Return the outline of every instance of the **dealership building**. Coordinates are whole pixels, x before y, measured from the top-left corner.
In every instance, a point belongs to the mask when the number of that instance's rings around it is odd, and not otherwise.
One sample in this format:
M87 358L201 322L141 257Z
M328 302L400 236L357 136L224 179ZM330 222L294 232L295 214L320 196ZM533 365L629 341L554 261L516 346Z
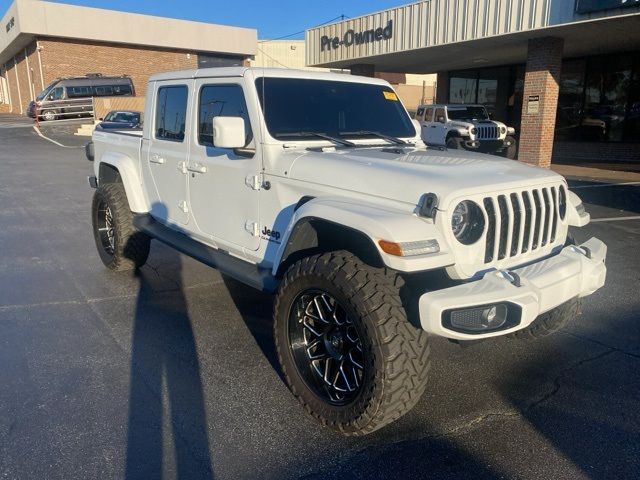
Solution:
M426 0L306 30L306 61L308 66L349 69L354 74L373 76L376 71L411 73L437 73L437 99L439 103L477 103L486 105L495 118L515 127L519 137L519 159L534 164L548 167L553 158L574 161L614 160L640 162L640 0Z
M126 75L131 77L137 96L144 96L148 77L152 74L163 71L200 68L214 66L234 66L246 64L257 52L257 30L76 6L37 0L15 0L0 22L0 113L24 113L29 102L52 81L57 78L95 73L105 75Z

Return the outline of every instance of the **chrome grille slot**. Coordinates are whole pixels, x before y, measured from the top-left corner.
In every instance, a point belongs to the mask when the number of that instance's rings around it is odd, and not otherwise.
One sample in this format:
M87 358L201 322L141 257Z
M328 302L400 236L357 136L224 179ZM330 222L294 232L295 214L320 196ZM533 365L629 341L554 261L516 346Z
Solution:
M485 247L484 264L533 252L556 241L558 229L558 187L545 187L487 197L482 200L487 219L487 232L485 240Z
M506 202L504 194L503 195L498 196L498 204L500 215L500 227L499 238L498 259L501 260L505 258L506 254L507 242L507 238L509 230L510 219L508 215Z
M497 126L491 125L479 125L475 128L477 128L477 133L478 139L498 139L498 130Z
M495 236L496 216L495 210L493 206L493 202L491 198L485 198L483 202L484 204L485 211L487 215L487 231L485 253L485 263L488 263L492 261L494 257L493 253L494 251Z

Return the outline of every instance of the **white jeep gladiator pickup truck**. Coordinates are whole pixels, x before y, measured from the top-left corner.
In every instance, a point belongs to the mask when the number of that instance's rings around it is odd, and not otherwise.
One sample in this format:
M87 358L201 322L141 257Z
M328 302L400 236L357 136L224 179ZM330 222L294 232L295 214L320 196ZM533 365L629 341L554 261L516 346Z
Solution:
M275 293L274 336L283 374L293 394L319 422L350 436L369 433L395 420L412 408L424 392L428 375L430 335L463 342L505 335L523 339L543 336L560 328L577 313L579 299L604 286L606 246L596 237L579 246L568 240L568 226L582 227L591 219L564 179L552 171L497 157L424 146L417 127L388 83L378 79L323 73L239 67L175 72L150 77L142 131L97 131L92 135L95 146L95 175L88 179L95 192L92 207L93 232L101 260L112 270L132 269L145 264L153 237L255 288Z
M465 149L485 153L498 154L510 159L515 159L517 152L517 142L515 138L515 129L492 119L483 105L451 104L443 105L421 105L417 110L415 118L421 125L422 140L429 145L444 145L450 149Z

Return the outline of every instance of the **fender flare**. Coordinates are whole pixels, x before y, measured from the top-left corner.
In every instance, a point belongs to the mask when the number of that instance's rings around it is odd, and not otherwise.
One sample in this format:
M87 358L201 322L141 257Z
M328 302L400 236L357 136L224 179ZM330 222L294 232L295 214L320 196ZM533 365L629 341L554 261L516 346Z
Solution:
M145 213L149 212L149 201L142 187L142 183L137 166L137 161L125 155L113 152L105 152L101 158L97 170L99 174L102 164L110 165L118 171L126 193L129 205L131 211L137 213ZM99 186L101 182L98 178Z
M430 220L417 216L412 213L383 208L377 205L336 197L325 197L308 200L296 209L283 235L282 241L273 259L272 274L277 275L294 232L297 226L310 220L322 220L362 234L368 238L377 251L384 264L390 268L402 271L420 271L438 268L453 264L454 259L444 237ZM424 255L417 257L399 257L387 254L381 250L378 241L407 242L436 238L440 246L440 252L436 254Z

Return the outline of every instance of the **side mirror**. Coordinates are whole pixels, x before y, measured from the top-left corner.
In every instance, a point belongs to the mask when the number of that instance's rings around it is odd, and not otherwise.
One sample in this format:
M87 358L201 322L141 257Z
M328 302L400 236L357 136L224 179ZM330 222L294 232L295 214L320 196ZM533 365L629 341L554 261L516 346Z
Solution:
M437 122L442 123L446 123L445 121L445 117L443 116L438 116L437 118Z
M105 118L102 117L98 118L99 121L103 121L104 119Z
M241 117L227 117L219 116L213 118L212 122L213 130L213 143L215 147L232 149L243 148L246 142L246 135L244 121Z

